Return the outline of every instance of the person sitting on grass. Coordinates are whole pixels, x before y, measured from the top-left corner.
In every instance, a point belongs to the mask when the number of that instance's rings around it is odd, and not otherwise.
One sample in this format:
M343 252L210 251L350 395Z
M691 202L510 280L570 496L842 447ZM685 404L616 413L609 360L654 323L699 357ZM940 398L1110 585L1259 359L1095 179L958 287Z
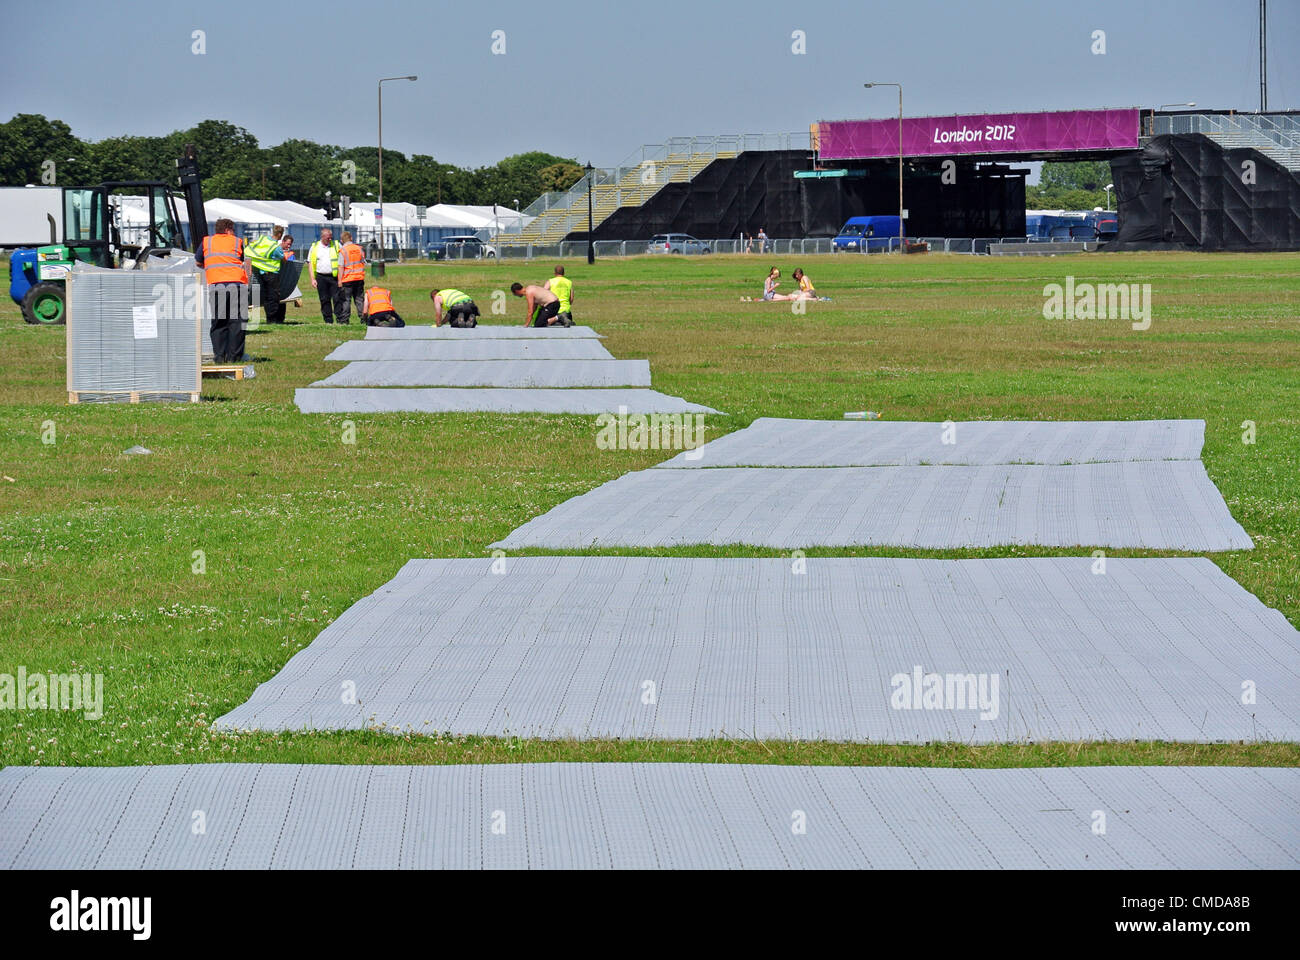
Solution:
M364 321L368 326L381 327L405 327L404 322L394 309L391 292L383 287L371 287L365 291L364 310Z
M810 279L801 268L796 268L792 275L792 279L797 282L798 288L798 293L793 296L798 299L818 299L815 289Z
M774 266L770 270L765 280L762 301L788 301L800 298L796 295L776 294L776 288L779 284L780 270ZM752 297L742 297L742 302L754 302Z
M511 287L512 294L526 299L526 315L525 326L544 328L555 326L572 326L572 321L565 322L558 317L560 302L556 295L543 286L531 285L525 286L515 281Z
M435 311L435 326L439 327L446 323L455 328L476 328L479 311L474 301L464 292L452 288L448 288L429 292ZM444 309L446 314L444 319Z

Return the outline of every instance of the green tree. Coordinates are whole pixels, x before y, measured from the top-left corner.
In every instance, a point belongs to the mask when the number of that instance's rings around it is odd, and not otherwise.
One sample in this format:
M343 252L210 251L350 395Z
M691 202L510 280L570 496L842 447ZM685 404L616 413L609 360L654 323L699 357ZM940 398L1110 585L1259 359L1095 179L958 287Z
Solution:
M585 170L572 162L564 162L545 167L538 171L539 183L543 191L563 192L568 190L585 176Z
M1075 209L1090 210L1096 207L1105 207L1107 200L1105 186L1111 182L1109 164L1104 161L1086 161L1082 162L1044 162L1039 185L1026 185L1026 206L1030 209Z
M124 136L107 139L91 143L87 151L91 176L79 179L86 183L109 181L154 180L172 181L174 174L174 157L169 158L167 146L162 138Z
M1044 163L1040 180L1041 185L1049 188L1074 189L1089 191L1095 191L1103 189L1105 185L1111 182L1109 163L1105 161L1061 162L1049 162Z
M42 160L54 159L59 182L88 184L116 180L174 181L174 163L188 143L196 145L205 198L260 199L264 170L266 198L287 199L315 207L324 205L325 192L349 196L357 203L369 203L378 196L378 149L373 146L339 147L295 139L264 149L248 130L227 121L209 119L162 137L121 136L82 143L65 123L23 113L0 125L0 183L15 185L40 182ZM544 192L568 190L584 173L574 160L535 150L508 157L494 165L469 170L440 162L431 156L384 151L384 193L388 199L428 205L439 203L526 206ZM70 166L65 158L78 158Z
M0 126L0 184L11 186L42 183L43 164L48 160L53 161L55 178L60 182L73 184L83 177L84 163L67 164L67 158L74 157L80 160L86 155L86 145L72 134L71 128L63 121L49 120L38 114L19 114Z
M252 168L259 165L262 151L255 136L243 128L225 121L215 120L204 120L195 126L183 131L177 131L165 137L168 153L174 159L180 157L187 143L196 147L200 171L207 177L234 168Z
M336 159L334 148L318 144L312 141L295 139L286 141L263 152L260 163L266 168L267 198L290 200L314 207L322 206L326 190L336 195L350 192L350 187L340 185L339 173L340 167ZM258 188L260 197L260 167Z

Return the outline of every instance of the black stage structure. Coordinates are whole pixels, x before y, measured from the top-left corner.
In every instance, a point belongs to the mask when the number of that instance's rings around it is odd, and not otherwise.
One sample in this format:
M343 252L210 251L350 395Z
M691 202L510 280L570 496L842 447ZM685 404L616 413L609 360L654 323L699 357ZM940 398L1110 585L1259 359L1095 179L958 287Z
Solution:
M1117 137L1085 128L1089 114L1120 115L1126 111L1086 111L945 118L906 118L909 124L960 123L1009 117L1039 120L1045 117L1057 125L1030 149L990 149L972 154L967 147L925 156L905 156L903 177L909 237L1024 238L1026 169L1012 164L1041 160L1109 160L1119 220L1119 238L1102 249L1300 250L1300 174L1252 147L1228 147L1203 134L1151 135L1160 124L1240 116L1230 111L1130 111L1133 131ZM851 216L895 213L898 208L897 135L891 156L825 158L810 150L748 151L714 160L689 182L667 184L642 206L620 208L595 229L595 240L646 239L660 233L681 232L708 239L752 236L762 227L770 237L829 237ZM586 240L586 231L569 233L566 240ZM897 121L864 121L889 129ZM1071 148L1051 149L1052 137ZM1242 177L1247 161L1254 163L1250 177ZM1297 117L1294 112L1266 116Z

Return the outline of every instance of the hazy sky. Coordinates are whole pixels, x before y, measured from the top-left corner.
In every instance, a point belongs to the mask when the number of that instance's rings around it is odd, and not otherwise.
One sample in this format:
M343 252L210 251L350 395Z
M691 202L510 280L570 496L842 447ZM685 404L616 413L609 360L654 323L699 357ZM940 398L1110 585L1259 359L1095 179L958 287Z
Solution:
M0 118L31 111L66 121L81 137L166 133L207 118L228 120L251 130L265 147L293 137L348 146L376 141L376 80L382 76L418 73L418 83L385 83L385 146L461 165L483 165L523 150L538 149L612 166L646 143L683 135L804 131L813 120L892 115L897 109L894 89L863 90L863 80L903 81L908 115L1117 106L1150 106L1189 99L1206 108L1258 108L1257 0L884 0L781 2L742 0L528 0L311 0L213 3L64 0L43 6L0 0L6 31ZM1270 4L1270 109L1296 108L1300 92L1295 40L1300 37L1300 0L1273 0ZM1106 55L1092 54L1093 30L1105 30ZM192 53L194 30L205 31L206 54ZM806 36L806 54L791 52L796 29ZM491 52L497 30L505 32L505 54Z

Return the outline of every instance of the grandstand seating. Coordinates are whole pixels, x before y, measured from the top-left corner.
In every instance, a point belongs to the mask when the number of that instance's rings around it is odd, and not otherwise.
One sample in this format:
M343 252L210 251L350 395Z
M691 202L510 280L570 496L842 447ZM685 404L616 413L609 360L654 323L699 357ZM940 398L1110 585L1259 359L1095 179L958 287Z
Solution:
M647 147L638 152L645 158L613 168L593 171L594 191L589 190L587 177L566 194L547 194L524 212L534 217L520 232L500 235L500 244L530 243L537 244L559 243L572 231L586 232L588 224L588 196L590 192L593 224L598 226L620 208L642 206L667 184L690 182L716 160L736 157L741 151L741 142L735 142L734 148L720 147L717 140L689 139L688 144L704 143L708 149L675 149L684 139L671 141L668 147Z
M1284 114L1178 114L1153 117L1152 134L1181 133L1201 133L1227 149L1253 149L1276 161L1285 168L1294 172L1300 172L1300 118Z

